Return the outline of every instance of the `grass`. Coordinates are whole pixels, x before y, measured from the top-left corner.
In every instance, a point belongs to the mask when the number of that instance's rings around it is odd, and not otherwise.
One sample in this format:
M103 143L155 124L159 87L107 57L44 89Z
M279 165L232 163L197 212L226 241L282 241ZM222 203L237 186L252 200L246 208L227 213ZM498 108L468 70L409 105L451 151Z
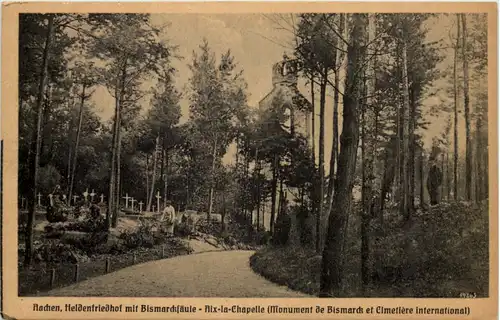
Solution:
M344 280L343 297L411 297L434 298L440 297L457 298L463 293L475 293L477 297L487 297L489 268L488 249L488 216L487 203L480 206L464 203L443 203L424 212L416 212L411 226L402 227L398 222L397 214L388 214L385 229L377 234L381 239L377 244L371 243L371 260L376 276L364 289L361 283L361 273L359 219L355 216L350 217L344 257ZM319 291L321 268L321 256L315 253L311 247L269 246L256 252L250 259L250 265L255 272L273 282L307 294L317 295ZM374 241L375 233L370 238Z

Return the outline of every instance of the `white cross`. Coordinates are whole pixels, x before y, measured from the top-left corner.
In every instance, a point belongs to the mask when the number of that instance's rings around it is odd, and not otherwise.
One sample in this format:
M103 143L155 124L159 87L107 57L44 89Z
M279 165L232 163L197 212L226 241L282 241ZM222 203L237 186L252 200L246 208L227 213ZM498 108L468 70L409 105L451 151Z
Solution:
M93 189L91 193L90 192L91 202L93 202L93 199L96 194L95 193Z
M160 201L161 197L159 191L157 191L157 195L155 196L157 200L157 209L159 213L160 207Z
M128 199L132 198L128 196L128 195L127 193L125 197L123 197L125 200L125 208L128 208Z
M141 201L139 202L140 212L142 212L142 210L143 202Z
M134 202L138 201L133 198L130 199L132 211L134 210Z
M74 201L75 206L76 204L76 200L79 196L78 195L74 195L73 197Z
M39 192L37 196L38 198L38 206L41 206L41 196L42 196Z
M152 210L154 213L155 209L155 205L152 205Z
M50 205L53 206L53 196L54 195L50 194L48 196L50 200Z
M105 202L104 201L104 194L101 194L100 199L101 199L101 203Z
M86 202L87 200L87 198L89 194L88 193L88 189L86 189L86 190L83 194L83 195L85 199Z
M23 197L21 197L22 203L21 204L21 208L25 208L24 207L25 198Z

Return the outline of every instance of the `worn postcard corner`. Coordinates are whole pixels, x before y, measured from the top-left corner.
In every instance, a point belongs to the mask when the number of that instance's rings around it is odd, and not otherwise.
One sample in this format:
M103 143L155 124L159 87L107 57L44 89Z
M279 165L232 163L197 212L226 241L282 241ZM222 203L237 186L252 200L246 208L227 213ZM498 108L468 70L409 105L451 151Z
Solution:
M491 319L497 316L498 280L497 19L496 5L489 3L412 2L390 3L261 2L223 3L91 3L9 3L4 4L2 44L1 200L2 216L2 317L9 319L234 319L290 318L295 319Z

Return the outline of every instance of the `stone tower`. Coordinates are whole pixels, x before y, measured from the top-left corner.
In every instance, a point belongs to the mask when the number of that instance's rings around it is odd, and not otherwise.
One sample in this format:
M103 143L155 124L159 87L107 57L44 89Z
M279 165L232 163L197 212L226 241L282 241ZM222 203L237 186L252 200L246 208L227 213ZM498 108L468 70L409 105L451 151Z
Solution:
M288 122L282 124L284 129L297 134L301 134L311 144L312 138L311 127L312 115L310 102L300 93L297 86L298 80L298 66L296 61L290 60L284 57L283 61L275 63L272 68L272 83L273 87L269 93L260 100L259 105L260 112L271 108L275 97L281 95L285 109L289 116ZM261 219L266 230L269 230L270 225L271 207L271 201L262 204L263 208L261 211ZM298 194L285 185L284 189L286 197L290 204L294 204L294 194ZM271 168L263 168L263 173L270 178L272 177ZM277 193L276 206L279 202L279 192ZM276 208L276 218L278 213Z
M299 91L297 87L298 79L297 72L298 67L297 62L288 60L285 55L283 61L275 63L272 68L272 82L273 88L259 103L259 110L265 110L270 108L276 96L281 95L284 100L283 102L286 107L287 112L290 117L289 123L284 124L284 128L289 128L289 130L302 135L310 142L312 138L311 127L311 121L312 113L308 110L299 109L298 102L304 107L308 109L310 108L310 103Z

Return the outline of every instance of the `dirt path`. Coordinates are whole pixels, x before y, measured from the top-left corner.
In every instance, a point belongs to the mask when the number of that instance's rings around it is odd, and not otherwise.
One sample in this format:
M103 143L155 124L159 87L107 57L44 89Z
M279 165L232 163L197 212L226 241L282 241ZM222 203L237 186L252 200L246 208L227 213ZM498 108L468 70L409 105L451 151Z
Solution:
M266 280L252 271L249 265L249 259L254 251L223 251L219 252L206 252L160 260L130 267L105 275L87 280L68 287L52 290L44 295L49 296L101 296L114 297L118 296L139 297L309 297L303 294L292 291L285 287L281 287Z

